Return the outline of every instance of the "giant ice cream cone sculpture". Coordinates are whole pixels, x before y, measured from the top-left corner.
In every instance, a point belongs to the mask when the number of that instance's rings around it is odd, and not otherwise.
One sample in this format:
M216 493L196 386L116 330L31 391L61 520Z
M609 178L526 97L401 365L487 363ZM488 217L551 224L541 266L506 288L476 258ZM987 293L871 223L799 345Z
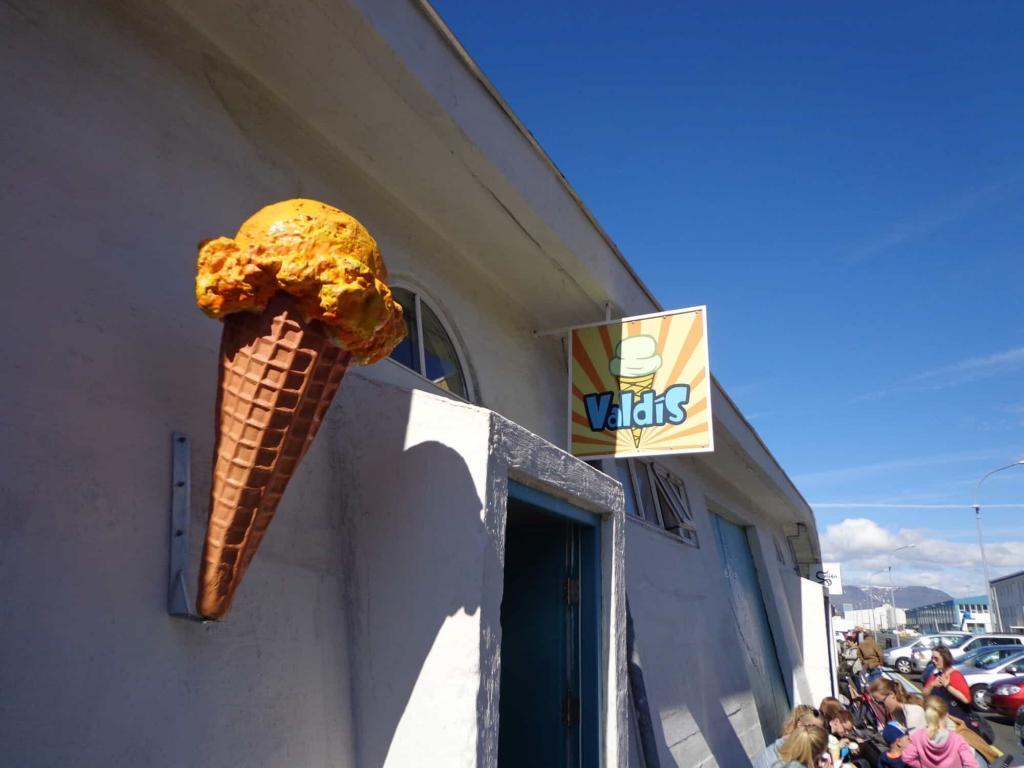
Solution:
M623 338L617 345L615 357L609 362L609 370L618 380L620 392L631 391L638 397L644 392L652 389L655 374L662 364L662 359L657 350L657 341L651 336L642 335ZM635 447L639 448L643 428L634 426L630 430Z
M201 245L195 291L200 308L212 317L223 319L216 421L216 442L209 522L200 573L198 612L206 618L221 618L229 610L234 594L262 539L289 482L315 436L348 367L354 363L372 363L386 356L406 333L401 311L385 282L387 274L375 241L359 222L338 209L315 201L298 199L281 202L262 209L244 223L234 239L220 237Z

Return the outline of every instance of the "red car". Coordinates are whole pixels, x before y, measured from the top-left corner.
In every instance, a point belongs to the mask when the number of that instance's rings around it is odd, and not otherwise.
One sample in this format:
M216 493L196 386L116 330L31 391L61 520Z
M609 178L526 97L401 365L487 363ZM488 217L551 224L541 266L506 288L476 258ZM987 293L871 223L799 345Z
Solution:
M1012 718L1016 717L1018 711L1024 704L1024 676L1019 676L998 680L990 685L992 709L1001 714Z

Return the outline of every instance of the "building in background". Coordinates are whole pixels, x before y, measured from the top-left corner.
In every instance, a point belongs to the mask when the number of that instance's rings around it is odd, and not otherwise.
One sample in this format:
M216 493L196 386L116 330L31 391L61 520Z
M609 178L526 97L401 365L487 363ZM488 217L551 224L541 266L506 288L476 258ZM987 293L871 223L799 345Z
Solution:
M870 609L858 609L844 610L844 617L849 624L854 627L858 626L878 630L898 629L907 625L906 611L887 603Z
M976 633L992 632L992 628L988 605L988 597L984 595L967 596L905 610L907 626L918 629L921 633L930 633L961 630Z
M990 582L990 590L993 595L999 620L999 627L1001 632L1024 633L1024 570L997 578Z
M567 454L566 352L563 340L530 332L663 309L559 172L429 5L419 0L116 2L0 5L5 98L2 219L7 254L4 327L26 329L8 338L7 413L3 510L4 616L0 677L6 712L0 723L5 762L14 765L224 765L360 767L530 765L514 751L536 743L577 750L580 766L741 765L777 736L788 708L832 693L823 589L812 577L822 559L812 510L718 382L712 387L715 453L586 464ZM379 241L412 333L390 360L349 373L316 442L296 475L226 620L213 626L171 618L165 611L171 431L191 434L193 556L205 530L220 327L194 308L193 275L198 241L233 233L242 220L266 203L297 196L321 199L358 217ZM537 679L514 673L516 662L540 654L557 666L570 643L573 669ZM544 589L529 586L542 561L557 577ZM585 570L580 593L566 587L565 573Z

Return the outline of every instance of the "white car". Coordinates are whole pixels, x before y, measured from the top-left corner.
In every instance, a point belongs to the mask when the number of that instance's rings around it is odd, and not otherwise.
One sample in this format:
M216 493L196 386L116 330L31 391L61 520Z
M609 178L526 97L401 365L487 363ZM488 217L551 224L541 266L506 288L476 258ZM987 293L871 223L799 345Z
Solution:
M929 649L942 642L950 642L950 638L970 638L970 633L954 633L953 632L922 636L905 645L884 650L884 662L885 666L895 670L901 674L910 674L913 665L912 656L914 651Z
M1014 645L1024 650L1024 635L998 634L983 634L979 635L967 635L965 639L960 639L953 643L942 641L948 647L955 662L965 654L985 647L999 645ZM913 655L913 662L916 670L923 672L930 662L931 649L923 651L915 651Z
M1000 645L1001 646L1011 645L1016 646L1024 650L1024 635L1002 634L984 634L974 636L966 642L950 649L953 657L955 661L965 654L983 647L994 646Z
M953 632L948 632L924 636L912 646L911 655L912 667L918 671L923 671L930 661L932 648L941 644L952 649L969 641L974 636L969 633Z
M1004 649L992 649L994 658L986 659L988 654L977 657L970 663L957 667L963 674L971 690L972 702L975 708L980 711L989 711L991 703L989 685L1001 679L1018 675L1024 675L1024 647L1019 653L998 657Z

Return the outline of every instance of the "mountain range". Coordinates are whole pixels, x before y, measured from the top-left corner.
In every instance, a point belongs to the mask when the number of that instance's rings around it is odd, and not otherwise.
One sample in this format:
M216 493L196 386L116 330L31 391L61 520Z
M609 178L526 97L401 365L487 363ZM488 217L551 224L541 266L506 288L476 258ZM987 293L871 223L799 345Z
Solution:
M832 604L841 607L852 605L853 610L866 609L890 602L890 588L878 586L866 587L844 584L842 596L832 596ZM952 599L951 595L941 590L922 586L900 586L893 589L893 600L897 608L911 608Z

